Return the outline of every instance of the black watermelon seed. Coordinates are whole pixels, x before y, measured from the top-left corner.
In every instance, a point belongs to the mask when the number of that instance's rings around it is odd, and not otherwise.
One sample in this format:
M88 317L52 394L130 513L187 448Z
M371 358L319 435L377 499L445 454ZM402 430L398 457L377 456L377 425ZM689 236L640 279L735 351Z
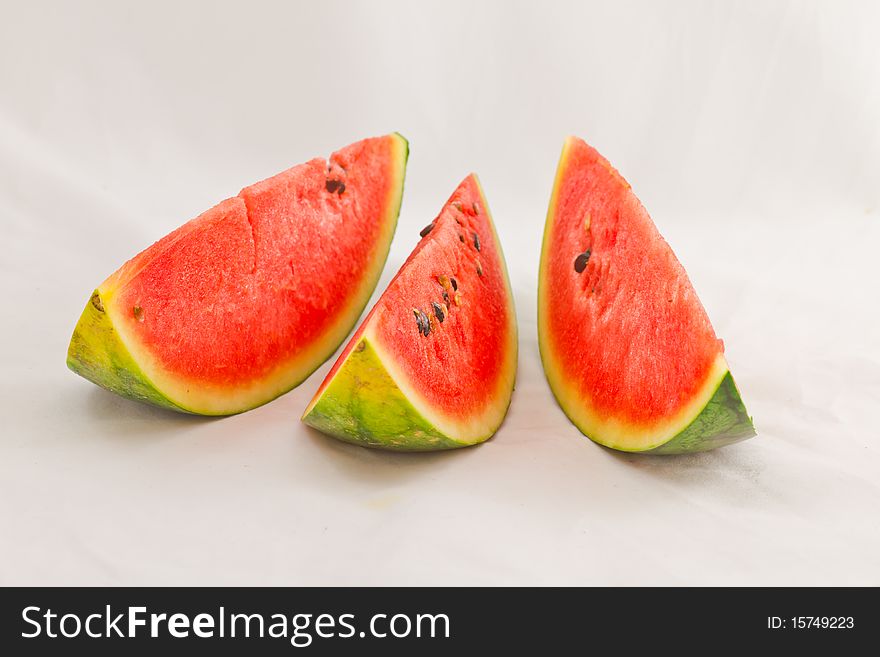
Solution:
M591 255L591 250L587 249L584 253L579 254L574 261L574 268L577 273L582 273L585 269Z
M448 293L444 290L442 293L442 296L443 300L447 307L449 306L450 302Z
M416 319L418 330L420 334L426 335L423 320L423 313L417 309L413 309L414 315Z
M483 275L483 271L481 265L481 263L477 262L477 269L478 276L482 277Z
M455 278L451 278L450 280L451 286L452 284L453 291L457 291L458 287L457 282Z
M340 180L336 180L328 179L325 184L325 186L328 192L333 193L337 192L341 193L344 188L344 184Z
M460 241L463 243L465 242L464 236L461 234L458 235Z
M432 302L432 306L435 315L438 321L442 323L445 319L445 315L441 305L435 302Z
M420 334L427 337L431 331L431 327L429 318L422 310L413 308L413 310L416 320L418 329Z
M344 183L340 182L338 190L338 194L341 195L345 191L346 187Z
M421 237L425 237L426 236L430 233L434 226L433 222L429 224L422 229L419 233Z
M477 233L473 232L472 234L473 238L473 242L475 247L478 252L482 249L481 248L479 237Z

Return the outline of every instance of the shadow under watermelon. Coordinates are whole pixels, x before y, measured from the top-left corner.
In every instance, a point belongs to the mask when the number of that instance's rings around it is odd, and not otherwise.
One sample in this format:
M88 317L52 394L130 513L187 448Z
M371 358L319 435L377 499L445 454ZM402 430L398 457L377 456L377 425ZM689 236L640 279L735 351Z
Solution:
M398 483L403 480L421 476L427 471L438 471L453 465L456 458L461 459L465 453L480 449L480 445L461 449L431 452L401 452L368 448L343 442L302 423L301 428L309 438L310 442L323 453L327 455L327 460L336 468L343 471L345 475L367 483L377 483L386 486L391 482Z

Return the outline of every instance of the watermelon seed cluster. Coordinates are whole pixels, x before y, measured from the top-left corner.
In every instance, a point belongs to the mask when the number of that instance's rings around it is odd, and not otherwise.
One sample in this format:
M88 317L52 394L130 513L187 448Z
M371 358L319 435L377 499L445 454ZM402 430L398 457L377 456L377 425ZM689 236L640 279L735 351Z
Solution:
M438 323L443 323L448 315L451 304L450 300L456 305L460 305L460 294L458 291L458 284L456 278L443 275L439 275L437 279L442 288L441 295L443 300L443 304L432 301L430 306L434 317ZM434 328L434 325L432 317L419 308L413 308L413 312L420 335L427 337ZM453 295L450 299L450 291Z
M419 334L426 337L435 329L434 321L443 324L453 303L458 307L461 302L461 296L458 290L458 283L455 278L444 275L438 275L437 280L441 287L442 304L435 301L431 302L430 307L431 313L427 313L419 308L412 308ZM452 218L464 232L458 231L458 237L461 243L467 243L464 233L468 231L466 225L458 215L454 213ZM481 252L481 243L477 231L470 231L471 242L478 253ZM436 224L436 220L423 228L419 233L422 238L426 237L434 228ZM451 207L463 215L467 214L461 202L457 200L450 203ZM477 257L475 263L477 275L483 277L483 269L480 261ZM468 210L476 214L480 214L480 206L474 201Z
M472 243L477 252L481 252L481 242L477 231L470 231L470 235ZM473 202L469 208L475 216L480 213L480 207L477 202ZM483 269L480 260L476 259L476 271L479 277L483 277ZM455 201L450 205L464 215L464 210L460 201ZM454 215L455 220L458 225L464 227L463 221L456 215ZM463 233L457 234L461 243L467 243Z

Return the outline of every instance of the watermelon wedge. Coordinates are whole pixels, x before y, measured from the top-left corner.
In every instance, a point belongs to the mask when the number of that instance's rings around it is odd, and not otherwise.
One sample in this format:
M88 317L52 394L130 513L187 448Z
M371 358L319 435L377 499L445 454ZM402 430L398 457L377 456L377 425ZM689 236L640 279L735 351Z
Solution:
M603 445L625 451L667 453L703 451L755 436L752 421L745 409L712 326L684 270L623 177L597 151L578 138L570 137L565 143L555 181L546 222L539 273L538 322L540 352L548 382L562 409L583 434Z
M209 415L233 414L261 405L296 386L331 355L353 326L376 285L390 246L401 202L408 146L403 136L395 134L360 141L332 154L329 160L317 158L247 188L180 227L123 265L93 292L73 333L66 362L73 371L119 395L180 411Z
M459 185L435 220L421 231L422 238L335 363L303 415L303 422L332 436L362 446L408 451L440 450L472 445L489 439L500 426L510 402L515 379L517 359L517 332L514 306L504 259L481 187L475 175L470 175Z

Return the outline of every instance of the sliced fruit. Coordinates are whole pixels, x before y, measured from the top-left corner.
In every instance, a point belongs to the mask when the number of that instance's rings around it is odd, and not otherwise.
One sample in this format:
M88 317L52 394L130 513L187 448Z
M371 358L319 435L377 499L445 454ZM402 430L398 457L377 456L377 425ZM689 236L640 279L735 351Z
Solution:
M487 440L496 432L505 415L511 399L517 364L517 333L514 306L504 259L481 188L475 174L464 179L433 222L421 231L422 238L335 363L302 417L305 423L335 437L361 446L410 451L439 450L471 445Z
M67 361L72 370L103 387L130 398L181 411L210 415L238 413L262 404L295 387L331 355L355 323L379 278L394 232L401 200L409 145L399 134L359 141L333 154L328 160L317 158L249 187L182 226L127 262L99 286L90 298L71 339Z
M584 434L602 445L625 451L668 453L700 451L736 442L756 434L728 368L720 342L684 270L623 177L597 151L578 138L569 137L563 148L546 222L539 275L538 310L539 345L547 379L563 411Z

